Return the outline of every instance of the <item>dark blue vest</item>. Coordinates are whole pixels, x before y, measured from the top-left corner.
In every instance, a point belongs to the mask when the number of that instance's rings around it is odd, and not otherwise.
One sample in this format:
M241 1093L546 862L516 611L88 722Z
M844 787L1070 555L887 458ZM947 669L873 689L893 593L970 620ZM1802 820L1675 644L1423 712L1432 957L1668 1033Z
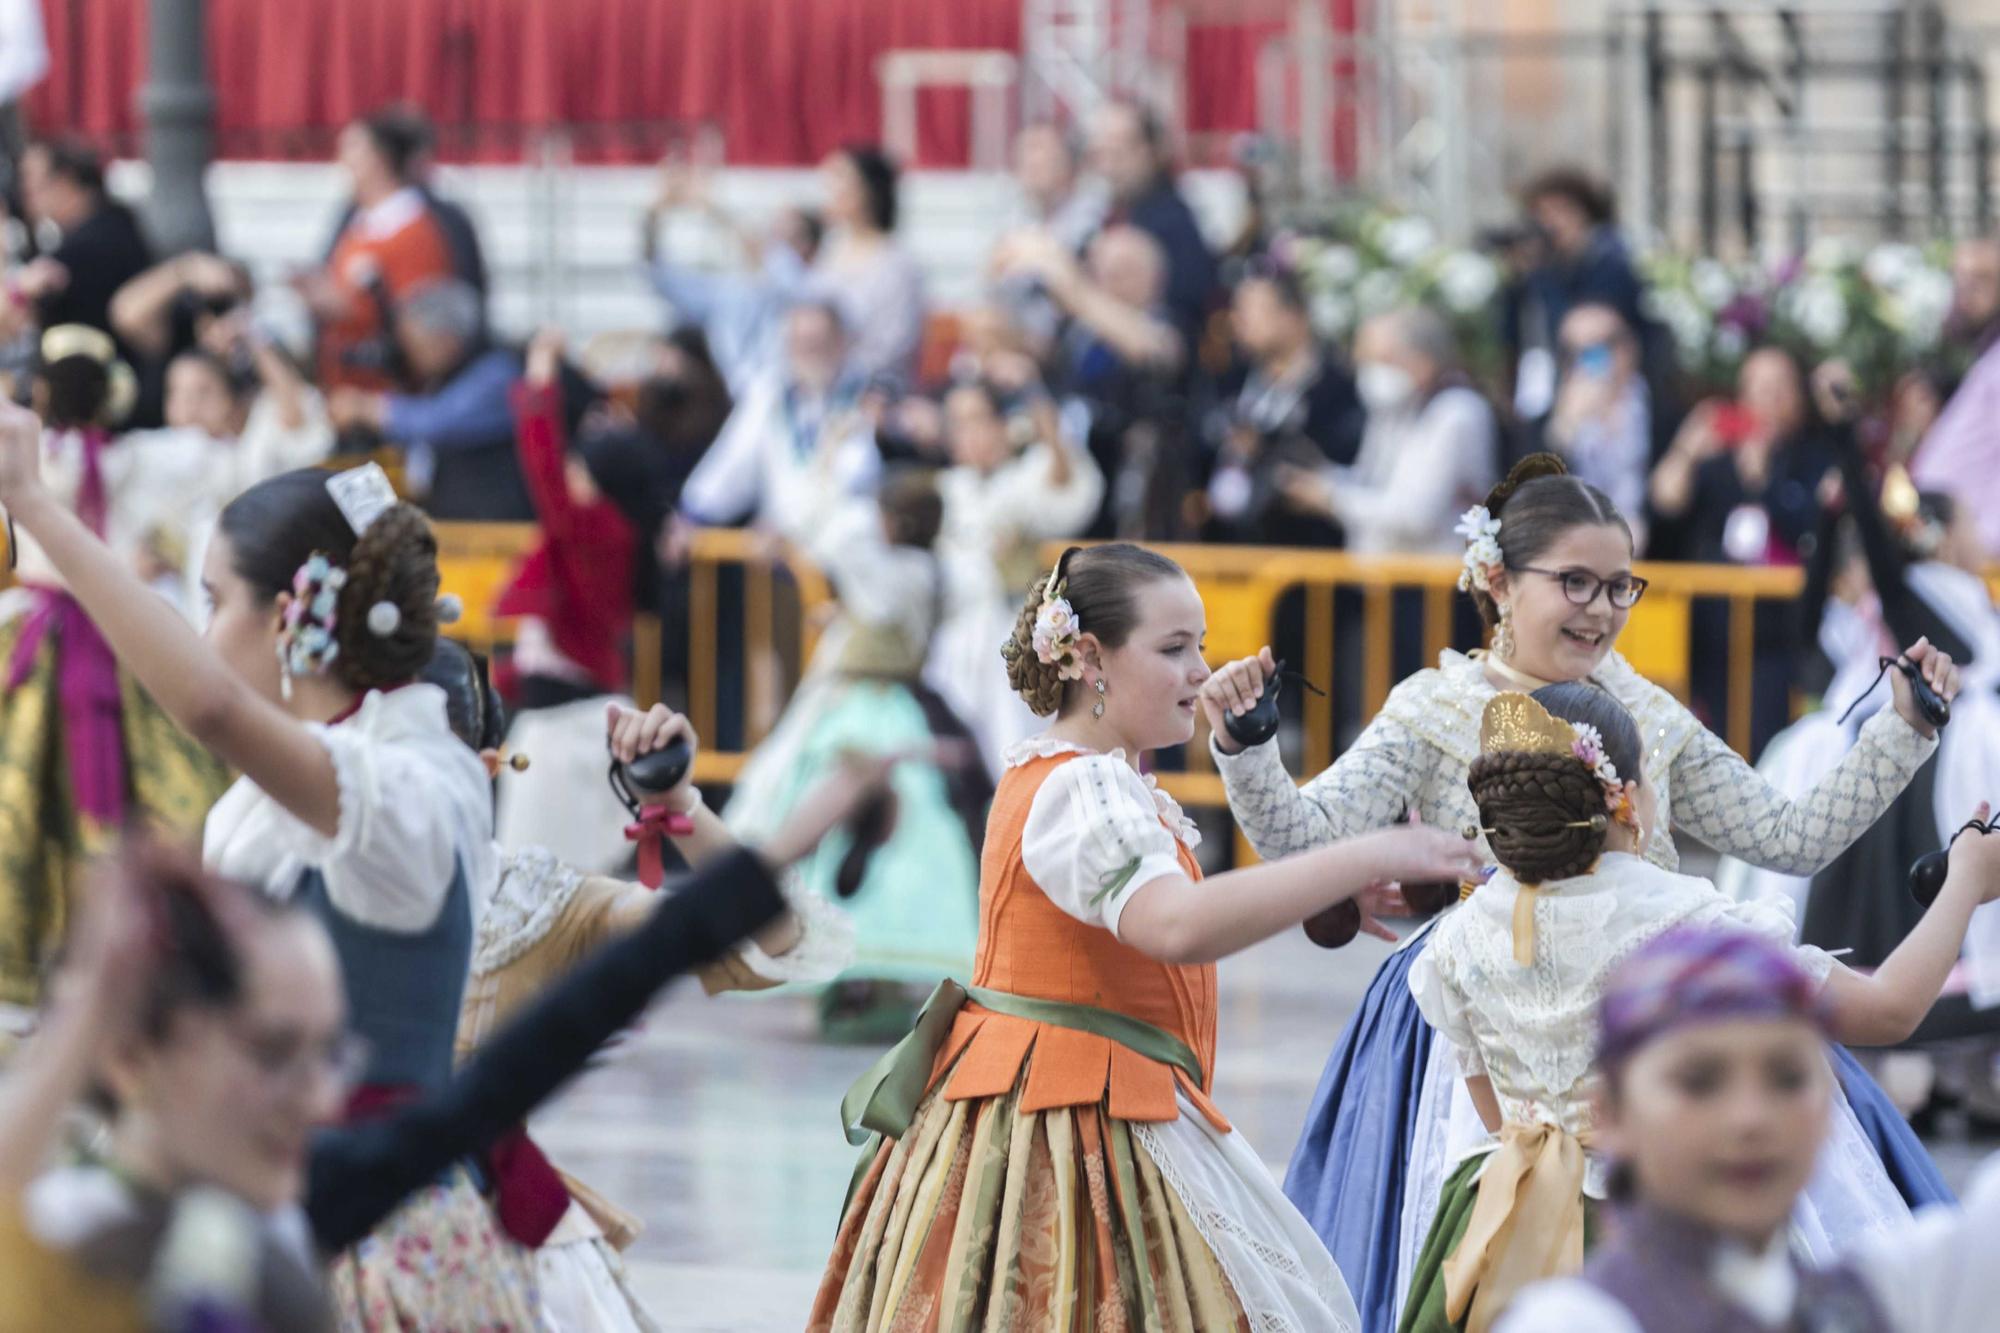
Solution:
M365 1084L437 1088L448 1082L453 1070L454 1045L474 938L469 894L462 861L455 866L452 882L435 921L421 932L401 933L363 925L333 906L320 873L309 869L301 878L295 900L321 920L336 947L350 1008L350 1026L371 1044Z

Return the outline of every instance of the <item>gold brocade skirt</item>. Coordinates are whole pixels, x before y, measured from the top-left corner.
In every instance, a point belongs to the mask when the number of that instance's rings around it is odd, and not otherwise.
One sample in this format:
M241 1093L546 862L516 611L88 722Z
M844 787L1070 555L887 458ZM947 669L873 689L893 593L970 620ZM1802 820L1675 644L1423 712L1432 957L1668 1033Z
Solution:
M1125 1123L1106 1114L1101 1104L1022 1113L1019 1086L1007 1095L948 1102L932 1092L902 1139L882 1146L851 1201L808 1324L809 1333L894 1333L901 1330L1063 1330L1183 1333L1248 1329L1248 1323L1217 1259L1175 1193Z
M18 688L0 691L0 1003L36 1004L46 958L63 933L67 895L86 859L109 849L118 831L80 813L72 801L58 677L58 635L49 632L38 647L32 668ZM197 846L207 812L231 780L222 763L176 727L130 676L120 671L121 718L128 810L167 836ZM8 672L26 617L20 615L0 626L0 673Z

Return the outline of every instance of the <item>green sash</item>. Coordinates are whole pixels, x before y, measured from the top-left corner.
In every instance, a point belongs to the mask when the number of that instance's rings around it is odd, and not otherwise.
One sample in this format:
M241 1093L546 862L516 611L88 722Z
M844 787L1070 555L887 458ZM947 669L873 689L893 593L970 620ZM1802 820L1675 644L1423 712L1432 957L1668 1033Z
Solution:
M1206 1086L1203 1071L1195 1052L1175 1035L1142 1020L1098 1007L1023 996L977 987L964 987L949 979L940 983L922 1009L910 1033L875 1062L846 1092L841 1107L844 1132L850 1145L864 1148L848 1193L848 1204L884 1138L898 1139L907 1131L928 1088L937 1057L945 1044L957 1014L968 1000L1001 1014L1086 1032L1112 1040L1151 1060L1178 1068L1199 1088Z

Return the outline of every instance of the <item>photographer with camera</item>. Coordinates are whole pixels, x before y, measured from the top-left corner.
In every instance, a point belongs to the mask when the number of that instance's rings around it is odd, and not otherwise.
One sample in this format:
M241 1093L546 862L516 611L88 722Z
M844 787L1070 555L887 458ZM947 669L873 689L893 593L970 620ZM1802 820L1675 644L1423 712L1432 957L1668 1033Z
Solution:
M1296 511L1285 502L1282 483L1286 467L1312 469L1355 462L1367 419L1352 376L1333 351L1320 345L1311 328L1305 293L1295 273L1266 263L1243 276L1232 297L1231 322L1241 365L1223 385L1223 400L1212 414L1208 433L1217 457L1208 490L1212 536L1241 543L1337 548L1343 541L1341 527L1325 515Z
M516 454L510 392L523 371L519 353L493 343L486 334L478 292L462 279L443 278L412 289L394 310L393 333L412 391L379 393L348 386L333 390L328 408L347 448L370 436L405 449L410 486L433 518L475 521L528 521L535 516Z
M341 134L338 157L353 182L353 210L342 223L324 266L294 280L315 318L319 340L319 383L328 391L347 386L382 391L395 381L393 307L421 286L465 271L449 229L421 183L431 147L427 126L393 108L356 121Z

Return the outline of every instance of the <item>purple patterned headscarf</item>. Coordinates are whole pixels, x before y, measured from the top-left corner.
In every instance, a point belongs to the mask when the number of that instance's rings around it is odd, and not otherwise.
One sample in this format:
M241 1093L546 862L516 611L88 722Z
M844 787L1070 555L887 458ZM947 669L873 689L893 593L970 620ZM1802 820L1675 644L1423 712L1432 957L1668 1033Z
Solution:
M1600 1040L1597 1064L1606 1071L1614 1070L1639 1049L1671 1031L1691 1025L1746 1018L1797 1019L1825 1029L1820 989L1795 961L1789 949L1748 931L1703 928L1680 928L1666 932L1634 953L1613 972L1600 1003Z

